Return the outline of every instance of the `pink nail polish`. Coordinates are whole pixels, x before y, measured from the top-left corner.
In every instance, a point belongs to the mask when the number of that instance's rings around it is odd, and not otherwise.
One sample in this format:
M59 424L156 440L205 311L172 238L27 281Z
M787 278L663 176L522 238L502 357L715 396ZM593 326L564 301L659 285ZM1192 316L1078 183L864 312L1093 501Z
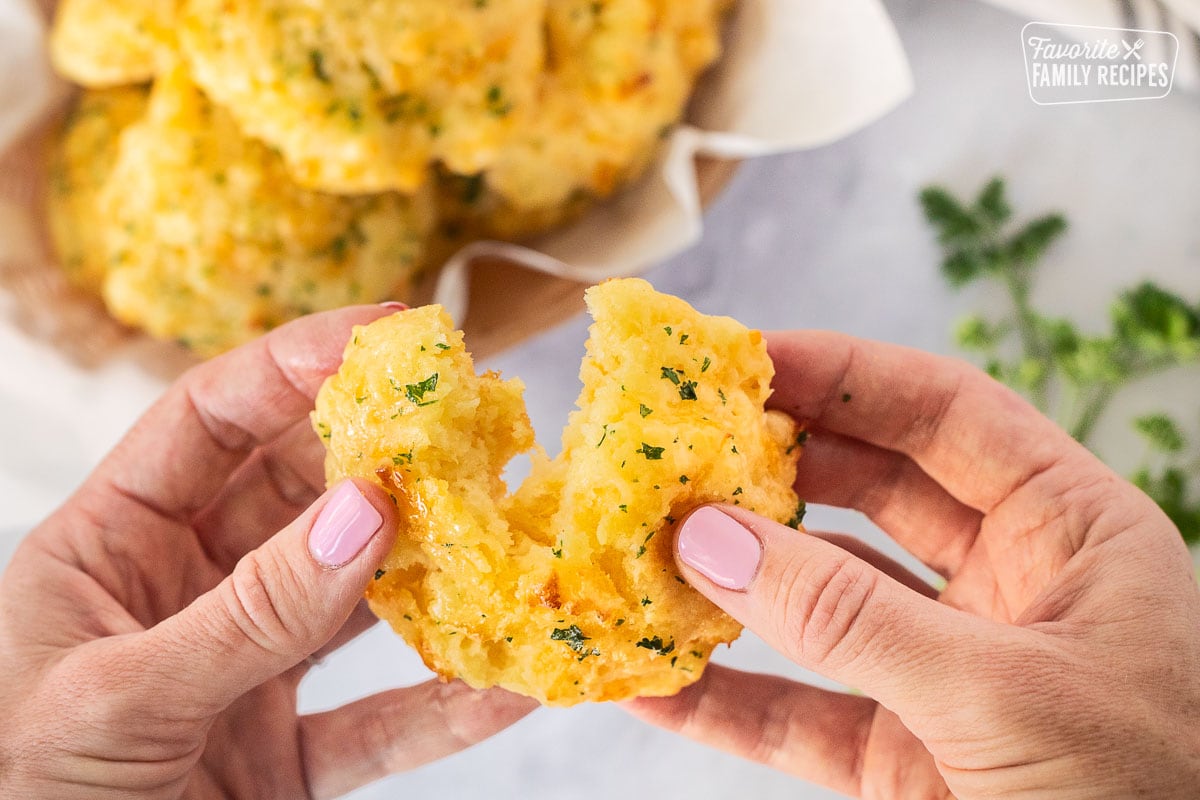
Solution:
M682 561L702 574L718 586L732 590L744 590L756 575L762 554L761 542L749 530L731 517L712 507L701 507L688 516L679 530L677 538L677 552Z
M402 302L396 301L387 301L378 304L384 308L400 311L409 310L410 306Z
M332 494L310 530L308 543L311 554L322 565L330 567L340 567L353 560L378 530L382 522L382 516L361 493L352 481L346 480Z

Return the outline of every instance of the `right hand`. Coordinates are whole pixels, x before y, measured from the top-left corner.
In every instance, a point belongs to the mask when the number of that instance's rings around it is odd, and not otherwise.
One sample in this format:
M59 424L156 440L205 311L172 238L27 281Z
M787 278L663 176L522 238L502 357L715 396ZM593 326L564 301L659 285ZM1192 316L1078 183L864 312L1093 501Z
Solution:
M1200 594L1180 534L1154 503L1008 389L961 362L835 334L790 332L767 337L777 373L772 404L809 423L810 434L796 486L802 498L862 510L912 553L948 580L941 593L850 536L804 535L735 507L706 506L692 512L677 528L677 559L688 582L798 664L863 692L866 697L831 692L783 679L711 666L700 681L672 698L642 698L627 704L633 713L653 723L861 798L1196 798L1200 792Z

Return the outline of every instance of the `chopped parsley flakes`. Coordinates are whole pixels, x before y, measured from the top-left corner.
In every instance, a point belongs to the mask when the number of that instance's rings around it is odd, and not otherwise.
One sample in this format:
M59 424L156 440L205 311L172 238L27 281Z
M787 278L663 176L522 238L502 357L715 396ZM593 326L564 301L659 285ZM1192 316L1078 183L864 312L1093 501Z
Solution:
M806 505L805 501L801 500L798 505L796 510L791 518L786 524L790 527L797 528L801 525L806 514Z
M655 447L643 442L640 448L634 452L643 454L647 460L661 460L665 447Z
M425 400L426 394L434 392L438 386L439 373L434 373L419 383L407 384L404 386L407 398L418 406L425 406L436 402L437 399Z
M323 83L331 83L331 78L325 68L323 53L319 50L314 49L309 51L309 63L314 76Z
M653 638L645 637L635 644L637 647L651 650L661 655L666 655L673 651L675 647L675 643L673 639L669 643L665 644L660 636L654 636Z
M598 656L601 652L597 649L588 649L584 642L591 638L586 636L577 625L572 624L567 629L553 628L550 638L555 641L561 641L581 656L580 660L589 655Z

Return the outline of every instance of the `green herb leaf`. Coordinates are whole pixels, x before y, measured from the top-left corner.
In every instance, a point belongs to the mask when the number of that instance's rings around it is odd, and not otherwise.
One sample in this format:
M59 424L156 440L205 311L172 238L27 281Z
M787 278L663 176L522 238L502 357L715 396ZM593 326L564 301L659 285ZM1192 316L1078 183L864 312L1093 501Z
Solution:
M643 454L647 460L661 460L665 447L655 447L643 442L640 448L634 451L637 453Z
M1142 416L1134 419L1134 428L1145 438L1152 448L1163 453L1177 453L1183 450L1185 446L1185 440L1177 424L1165 414L1157 413Z
M786 525L797 530L801 525L806 515L806 501L800 500L796 510L791 518L787 521Z
M494 116L500 117L505 116L512 110L512 104L505 99L502 88L498 85L491 85L488 89L485 97L488 111Z
M942 273L952 287L958 288L970 283L981 275L984 269L982 260L974 252L965 250L955 250L947 255L942 262Z
M656 635L652 638L645 637L636 643L636 647L652 650L660 655L666 655L673 651L675 647L674 639L664 645L662 638Z
M562 629L558 628L554 628L550 634L550 638L555 641L562 641L575 652L584 656L589 655L599 655L599 650L591 650L590 653L584 642L591 638L586 636L577 625L572 624L568 628Z
M407 399L419 406L425 406L437 401L435 400L425 400L426 395L435 391L438 385L439 373L434 373L427 378L417 383L404 385L405 391Z
M926 218L938 231L939 241L947 244L978 235L982 230L975 217L955 198L944 187L930 186L920 193L919 199Z
M1015 261L1032 262L1039 260L1050 245L1065 233L1067 226L1065 218L1058 214L1050 214L1031 221L1008 242L1008 253Z
M994 225L1000 225L1006 222L1011 218L1012 210L1007 200L1005 182L1002 178L996 177L987 183L976 200L976 211Z
M313 74L320 82L327 84L331 82L331 78L325 69L324 56L320 50L313 49L309 51L309 64Z

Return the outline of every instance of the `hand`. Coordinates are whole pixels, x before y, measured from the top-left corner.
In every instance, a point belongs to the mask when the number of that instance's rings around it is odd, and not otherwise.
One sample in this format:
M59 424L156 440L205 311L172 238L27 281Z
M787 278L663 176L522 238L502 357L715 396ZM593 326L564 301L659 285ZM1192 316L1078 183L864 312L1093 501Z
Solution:
M865 693L864 697L830 692L782 679L711 666L699 682L676 697L633 701L628 708L650 722L863 798L1194 798L1200 784L1200 597L1182 537L1155 505L1013 393L964 363L834 334L795 332L767 337L777 371L773 404L811 423L796 490L811 501L860 509L948 582L941 593L849 536L803 535L734 507L701 507L680 523L675 546L683 575L699 590L797 663Z
M533 701L498 690L477 694L461 684L430 683L382 693L325 713L296 716L296 692L311 655L329 652L375 622L361 596L396 535L396 513L384 492L368 484L345 483L322 495L322 449L307 420L317 388L337 367L351 328L389 312L382 307L360 307L306 318L190 371L148 412L69 501L21 543L0 585L0 796L25 798L204 797L239 798L326 798L461 749L500 730L532 709Z

